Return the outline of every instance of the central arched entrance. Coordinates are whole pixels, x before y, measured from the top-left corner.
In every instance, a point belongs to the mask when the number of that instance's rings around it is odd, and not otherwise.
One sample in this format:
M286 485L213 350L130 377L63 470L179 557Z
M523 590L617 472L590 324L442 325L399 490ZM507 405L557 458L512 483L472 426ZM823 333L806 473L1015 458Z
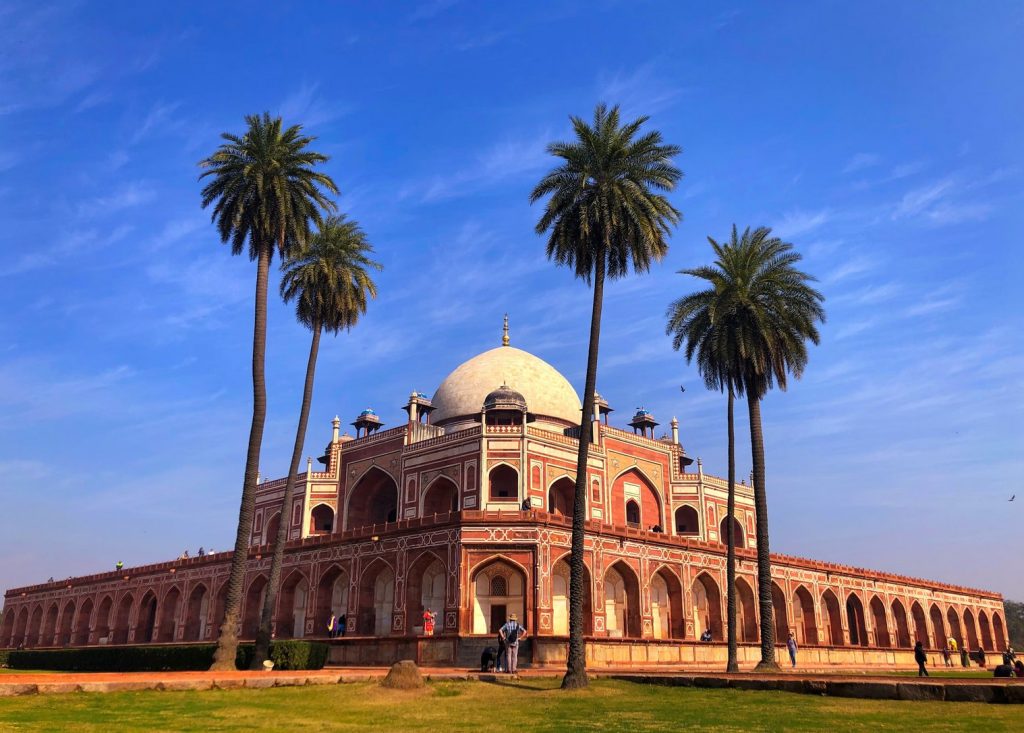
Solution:
M397 521L398 489L394 479L380 468L372 467L365 473L351 490L347 506L347 529L353 529Z
M612 522L620 527L624 525L644 529L649 529L656 526L664 529L665 525L662 509L662 502L657 490L642 472L636 469L630 469L617 477L612 484L613 505L612 510Z
M504 560L493 560L474 573L472 582L473 598L473 634L496 634L512 613L517 614L521 623L525 626L525 598L526 576L519 568Z

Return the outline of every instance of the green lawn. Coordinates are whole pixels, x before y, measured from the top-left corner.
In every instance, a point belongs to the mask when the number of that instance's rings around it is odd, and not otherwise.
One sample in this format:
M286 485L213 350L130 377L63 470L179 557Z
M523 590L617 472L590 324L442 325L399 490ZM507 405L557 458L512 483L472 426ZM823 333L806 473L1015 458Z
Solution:
M533 731L676 731L687 728L720 731L795 730L892 731L1020 730L1024 712L1020 707L976 704L866 701L769 692L659 687L599 679L587 690L570 694L556 690L556 679L498 683L470 682L435 683L423 692L388 691L370 683L261 690L190 692L85 693L0 699L0 730L160 731L323 731L512 731L526 733Z

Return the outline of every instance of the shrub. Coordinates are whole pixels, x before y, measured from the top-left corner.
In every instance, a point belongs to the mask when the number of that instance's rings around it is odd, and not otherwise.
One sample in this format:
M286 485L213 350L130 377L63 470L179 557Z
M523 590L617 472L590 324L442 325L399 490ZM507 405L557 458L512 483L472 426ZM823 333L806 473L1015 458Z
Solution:
M278 670L314 670L323 668L327 660L329 649L327 644L319 642L310 642L299 640L282 640L272 642L270 649L270 660L274 662L274 668ZM239 646L238 666L242 669L248 669L254 649L252 645Z

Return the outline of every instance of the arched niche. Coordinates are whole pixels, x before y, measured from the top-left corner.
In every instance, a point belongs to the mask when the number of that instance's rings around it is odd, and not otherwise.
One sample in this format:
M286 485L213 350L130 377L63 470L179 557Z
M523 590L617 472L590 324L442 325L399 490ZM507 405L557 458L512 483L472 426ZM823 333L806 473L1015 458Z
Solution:
M473 634L495 634L505 622L511 614L516 613L521 623L525 624L525 602L526 576L522 569L503 559L494 559L475 571L471 580L473 619Z
M360 478L350 492L347 504L347 529L353 529L396 521L398 508L398 487L391 475L376 467L372 467Z

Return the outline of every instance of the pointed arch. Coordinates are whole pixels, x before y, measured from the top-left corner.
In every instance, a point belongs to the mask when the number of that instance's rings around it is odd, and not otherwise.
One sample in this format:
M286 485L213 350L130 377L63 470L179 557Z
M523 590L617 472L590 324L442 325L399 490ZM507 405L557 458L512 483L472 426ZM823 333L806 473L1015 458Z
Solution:
M184 631L183 636L183 641L200 641L206 639L207 624L209 613L210 594L206 585L200 582L195 585L189 594L186 606Z
M113 597L109 594L104 596L101 600L97 610L94 625L94 637L98 643L109 643L111 640L112 629Z
M27 638L29 626L29 619L30 615L27 607L22 607L17 616L13 635L11 641L11 647L17 647L18 645L29 646Z
M873 595L869 603L869 607L872 615L872 623L875 633L875 645L879 647L890 648L892 644L884 605L877 595Z
M721 596L718 584L707 572L702 572L694 580L691 586L691 593L694 623L694 634L699 637L706 630L711 630L712 640L719 641L723 640L722 608Z
M853 646L869 646L866 624L865 613L862 601L856 593L851 592L847 599L846 608L849 627L850 643Z
M949 635L957 641L958 648L962 648L964 641L960 619L955 607L951 606L947 608L946 616L948 623Z
M845 641L842 626L841 610L839 601L837 596L832 589L826 589L823 593L821 598L825 621L826 643L831 646L841 646L845 645Z
M471 606L473 610L473 634L495 634L510 614L515 613L525 621L526 601L526 591L529 575L524 567L504 555L498 554L490 558L475 569L471 577Z
M500 462L488 470L488 501L518 502L519 492L519 473L517 469L505 462Z
M676 509L674 515L674 526L675 534L679 536L700 537L700 530L699 513L692 505L684 504Z
M735 586L737 602L737 640L748 643L758 642L759 636L755 597L751 585L743 577L737 577Z
M268 580L265 575L259 573L249 584L245 594L244 599L241 628L241 638L248 639L254 639L258 631L267 588Z
M900 599L897 598L892 601L891 608L892 615L895 627L895 646L902 648L909 648L913 646L911 640L906 611Z
M310 512L310 535L328 535L332 533L334 528L335 512L333 508L328 504L322 502L315 505Z
M619 559L606 570L604 579L606 628L608 635L618 638L642 638L642 631L639 580L636 572L625 562Z
M349 602L349 590L351 582L351 576L349 570L338 563L333 563L321 573L316 589L313 632L313 636L328 635L328 624L332 614L339 618L343 615L347 617Z
M965 608L963 615L963 624L966 641L970 650L978 650L980 647L977 630L973 613L970 608Z
M914 628L914 642L920 641L925 647L929 647L929 637L925 612L919 601L914 601L911 605L911 616L913 620Z
M646 530L652 526L665 527L664 500L655 482L649 478L640 466L630 466L619 473L612 481L612 522L620 527L634 525ZM634 502L639 515L634 523L628 515L629 502Z
M294 638L301 638L305 635L307 606L309 597L309 580L301 570L294 569L285 579L281 585L278 599L275 629L276 637L281 639Z
M815 645L819 643L819 635L817 627L814 601L812 596L805 586L799 585L794 592L793 600L794 622L798 645Z
M47 609L41 631L34 634L33 645L43 646L45 647L53 645L57 630L57 624L59 616L59 607L56 601L52 601Z
M2 625L0 628L0 648L3 648L15 646L12 640L14 635L15 623L16 615L14 609L9 607L5 609Z
M947 641L946 628L942 612L934 602L930 609L929 615L932 623L934 639L934 649L942 649L946 647Z
M422 490L420 505L420 516L427 517L454 513L459 511L459 490L457 484L450 478L444 475L438 475Z
M741 549L746 547L744 531L740 523L734 516L732 521L734 532L734 546ZM719 539L722 545L727 545L728 539L727 533L729 518L728 516L724 516L721 521L719 527Z
M655 570L651 577L651 602L654 639L685 639L685 622L683 606L683 588L678 576L668 566L663 564Z
M129 636L132 612L134 604L133 594L129 593L125 593L119 601L114 622L113 639L113 644L127 644Z
M212 631L209 635L214 639L218 639L221 633L221 627L225 618L225 613L228 589L228 579L225 577L218 587L214 603L214 613L212 619ZM244 608L239 611L238 633L241 634L241 621Z
M547 494L547 509L549 513L568 517L572 517L575 497L575 480L563 475L550 484Z
M265 524L262 540L260 544L265 545L269 545L274 542L279 530L282 516L281 511L276 511Z
M74 621L77 605L74 600L68 600L64 605L60 621L60 627L58 637L56 643L57 646L66 646L70 645L72 638Z
M392 634L394 619L395 589L395 571L388 562L378 557L371 562L362 572L359 585L357 634L365 635L386 636Z
M174 641L179 616L181 597L181 592L177 585L168 589L163 598L161 604L160 620L157 629L156 641L165 643Z
M155 591L151 589L146 591L139 603L136 621L136 630L134 639L135 643L148 643L154 641L154 633L156 626L158 603Z
M552 588L552 634L559 636L567 636L569 632L569 606L571 591L570 586L571 572L569 563L571 553L564 553L553 565L551 576ZM593 635L593 621L592 578L590 569L584 562L583 599L583 617L584 635Z
M346 529L351 529L393 522L398 519L398 485L394 478L386 471L377 466L372 466L355 482L347 493L345 505Z
M779 585L773 580L771 591L772 595L773 617L775 628L776 645L784 645L787 641L790 630L788 607L785 594Z
M979 624L981 636L981 641L983 648L987 651L995 651L991 630L988 618L984 610L979 610Z
M994 641L997 651L1006 651L1007 640L1002 619L1000 615L997 611L992 611L992 621Z
M90 624L94 608L94 604L92 598L87 598L82 603L78 611L76 622L74 626L70 643L77 646L87 645L89 643L90 631Z
M416 633L423 633L424 613L429 609L435 616L435 633L440 633L444 627L444 609L446 604L447 578L447 565L433 550L425 550L410 563L406 576L405 593L405 606L409 614L408 626Z

